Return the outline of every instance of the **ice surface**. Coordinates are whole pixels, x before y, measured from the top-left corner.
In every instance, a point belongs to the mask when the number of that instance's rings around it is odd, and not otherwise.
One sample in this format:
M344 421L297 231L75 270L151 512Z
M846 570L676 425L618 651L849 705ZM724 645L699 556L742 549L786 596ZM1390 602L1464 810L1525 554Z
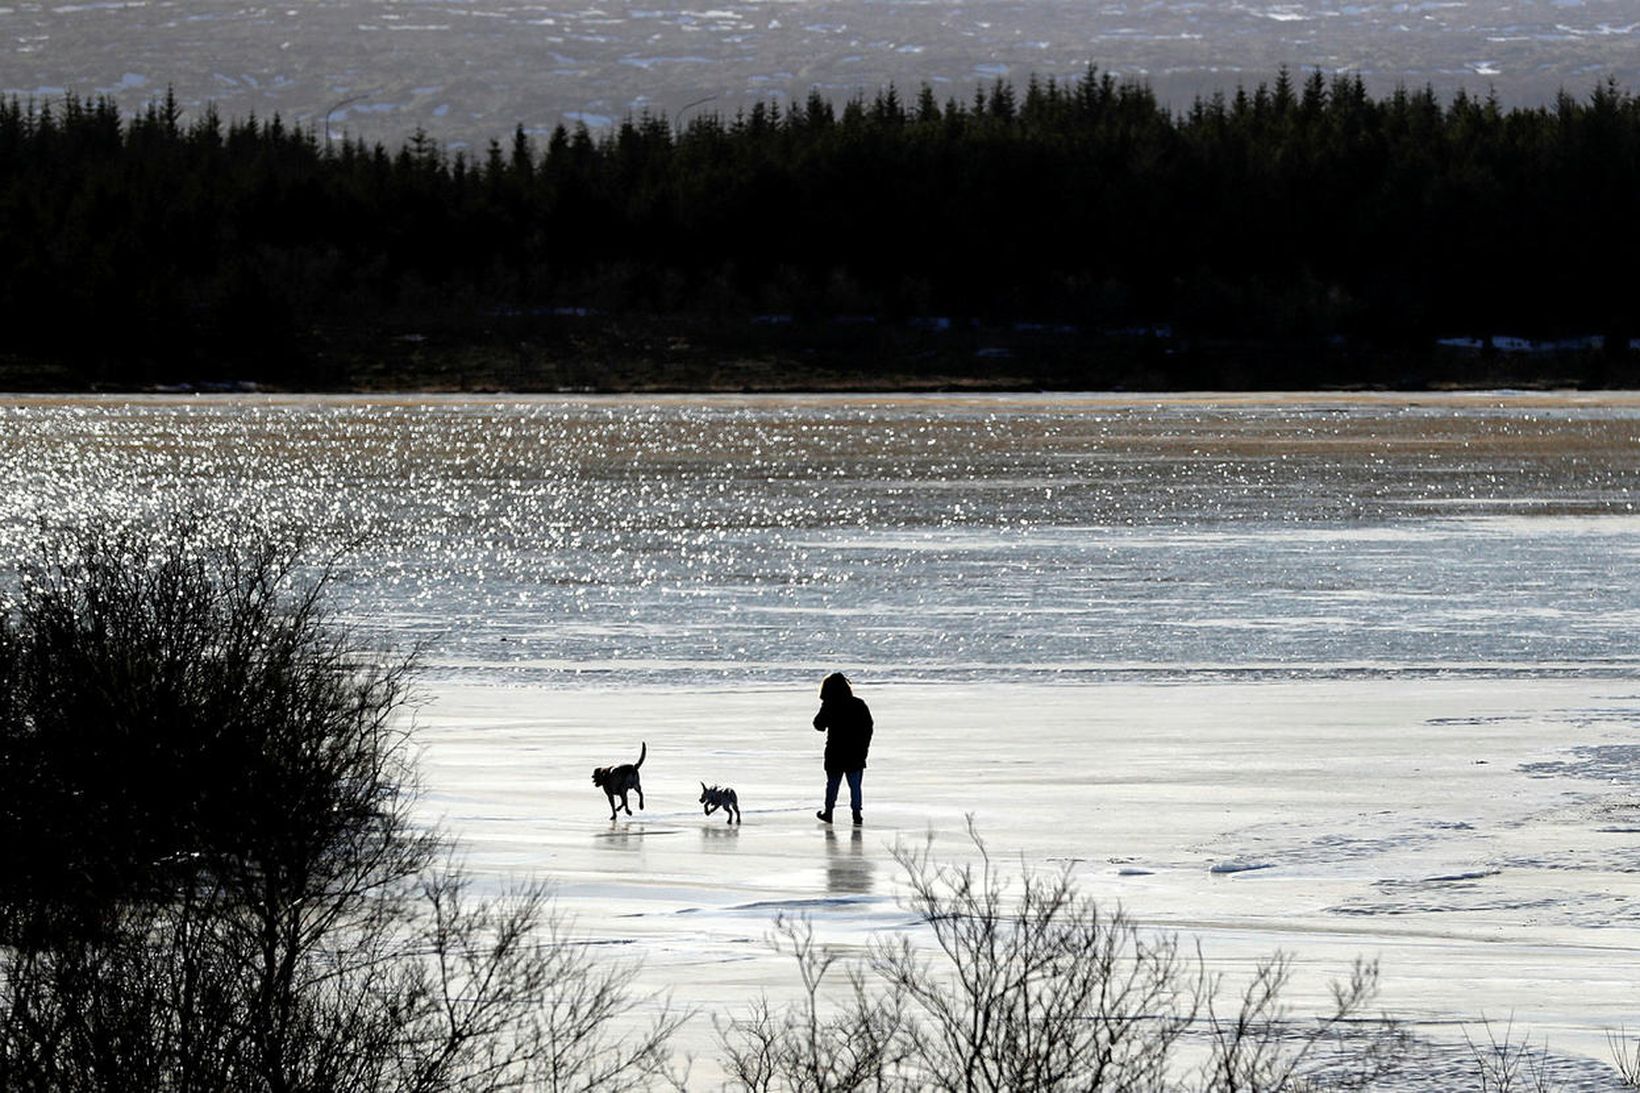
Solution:
M1359 955L1382 960L1385 1006L1434 1043L1462 1043L1462 1023L1509 1022L1558 1054L1605 1060L1607 1033L1631 1024L1640 996L1640 760L1629 740L1640 717L1640 694L1594 681L1360 681L1090 685L878 685L857 680L879 723L865 782L867 826L826 828L813 818L823 780L809 688L569 689L443 684L421 716L430 811L465 838L471 865L486 876L549 875L589 936L645 961L639 982L718 1013L762 991L788 998L796 987L789 966L763 944L775 912L807 914L826 942L857 947L874 931L907 929L890 848L932 838L936 852L966 861L965 818L970 815L998 858L1048 870L1068 862L1085 889L1156 927L1199 939L1209 960L1233 979L1278 947L1299 959L1294 1005L1323 1007L1326 983ZM591 766L633 759L644 740L647 811L609 823L604 798L587 780ZM731 828L696 804L699 781L731 783L741 795L745 823ZM697 1023L684 1039L696 1052L710 1052L710 1028ZM1582 1075L1598 1089L1600 1066Z
M346 617L381 644L426 646L425 815L460 836L482 877L548 876L599 951L644 958L637 982L721 1015L764 990L788 997L794 978L763 942L777 912L808 914L826 941L851 946L914 927L897 900L892 844L933 836L937 853L962 856L968 814L1004 861L1072 870L1089 891L1160 929L1186 933L1232 981L1278 946L1300 958L1294 1006L1314 1009L1357 954L1382 959L1385 1007L1409 1019L1428 1047L1422 1089L1462 1084L1465 1029L1486 1017L1548 1042L1571 1089L1609 1084L1605 1036L1640 1013L1640 580L1640 396L1615 392L1385 395L542 398L18 397L0 398L0 548L15 554L45 523L191 504L310 528L322 545L364 539L337 588ZM819 675L835 667L853 674L878 718L862 831L818 826L820 737L809 728ZM635 759L644 742L647 810L612 824L590 768ZM701 780L738 789L745 823L733 828L697 805ZM697 1020L682 1047L709 1056L710 1024Z

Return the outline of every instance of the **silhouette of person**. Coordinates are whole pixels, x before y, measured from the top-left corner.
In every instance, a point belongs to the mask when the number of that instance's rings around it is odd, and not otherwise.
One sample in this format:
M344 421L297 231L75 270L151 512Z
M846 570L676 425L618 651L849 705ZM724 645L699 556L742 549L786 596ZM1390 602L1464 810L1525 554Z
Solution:
M846 777L848 781L854 825L862 824L862 778L873 733L873 719L866 703L854 695L849 681L842 673L832 673L825 678L820 689L821 708L813 720L814 729L828 733L823 760L827 778L823 810L817 811L817 819L830 824L841 780Z

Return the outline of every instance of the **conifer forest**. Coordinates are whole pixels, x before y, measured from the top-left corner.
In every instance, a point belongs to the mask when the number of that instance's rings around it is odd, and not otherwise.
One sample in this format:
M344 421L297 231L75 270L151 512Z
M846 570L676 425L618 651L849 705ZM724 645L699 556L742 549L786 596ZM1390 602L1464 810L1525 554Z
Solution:
M425 383L429 361L463 361L461 377L527 389L700 383L689 361L757 361L757 387L821 385L842 360L858 385L886 375L1079 387L1398 386L1501 379L1613 386L1640 381L1640 99L1611 80L1534 107L1504 108L1490 95L1405 89L1377 97L1357 77L1299 73L1170 107L1145 86L1090 69L1079 78L984 85L961 99L888 87L868 97L761 103L729 115L633 116L605 132L578 126L453 149L415 133L394 149L263 118L184 113L169 96L128 117L104 99L0 102L0 367L16 386L131 388L210 376L316 390L360 385L373 362L392 357Z

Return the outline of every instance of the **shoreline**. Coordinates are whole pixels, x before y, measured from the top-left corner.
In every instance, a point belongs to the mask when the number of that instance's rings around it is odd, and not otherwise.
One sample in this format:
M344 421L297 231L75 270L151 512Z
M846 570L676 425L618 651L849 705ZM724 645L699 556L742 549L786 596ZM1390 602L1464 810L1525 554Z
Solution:
M921 328L912 323L818 321L768 326L679 317L550 316L484 331L412 326L316 329L279 353L253 349L240 353L184 341L173 359L86 359L0 352L0 390L18 393L278 393L767 394L1114 392L1130 393L1323 391L1408 392L1504 390L1640 390L1640 348L1629 342L1612 349L1500 338L1468 344L1385 348L1335 337L1298 340L1228 340L1175 336L1170 332L1108 333L1023 323Z
M1219 391L1213 390L1046 390L1038 388L865 388L842 390L583 390L520 390L501 388L431 389L290 390L256 386L202 385L196 388L115 389L86 391L0 389L0 404L16 408L59 405L236 405L298 406L307 403L352 402L388 407L415 404L559 403L660 404L794 404L831 400L874 405L959 404L970 400L980 405L1116 411L1201 409L1228 412L1288 408L1294 413L1399 408L1593 409L1640 410L1640 387L1592 389L1558 386L1508 386L1407 389L1327 388Z

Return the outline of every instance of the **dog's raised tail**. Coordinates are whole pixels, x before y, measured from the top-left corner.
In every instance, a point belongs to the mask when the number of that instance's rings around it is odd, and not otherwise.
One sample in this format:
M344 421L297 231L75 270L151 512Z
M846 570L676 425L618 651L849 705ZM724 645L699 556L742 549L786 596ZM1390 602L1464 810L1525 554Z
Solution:
M640 758L638 760L634 765L635 770L640 768L646 756L647 750L646 742L641 742Z

